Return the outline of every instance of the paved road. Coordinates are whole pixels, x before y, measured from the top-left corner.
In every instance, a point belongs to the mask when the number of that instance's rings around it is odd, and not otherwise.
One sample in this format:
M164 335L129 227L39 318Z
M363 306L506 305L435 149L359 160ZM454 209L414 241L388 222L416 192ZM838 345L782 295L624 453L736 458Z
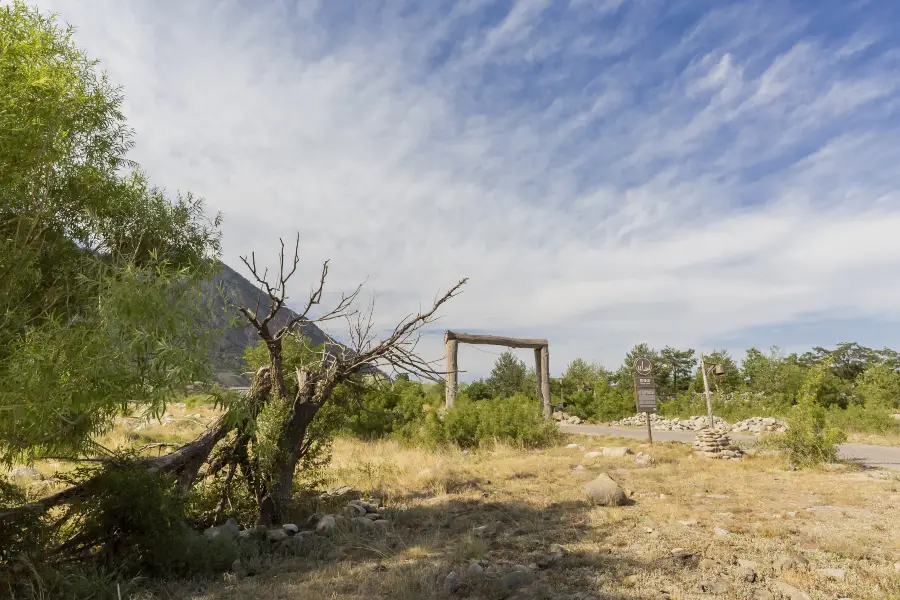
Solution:
M840 446L839 450L841 458L845 460L859 461L866 466L900 470L900 447L892 447L862 444L847 443ZM576 425L560 424L560 428L565 432L596 436L614 436L639 439L646 439L646 428L636 427L610 427L591 425ZM675 441L687 443L691 443L695 436L695 432L685 431L659 431L653 430L653 441ZM751 442L757 439L754 435L729 434L734 442Z

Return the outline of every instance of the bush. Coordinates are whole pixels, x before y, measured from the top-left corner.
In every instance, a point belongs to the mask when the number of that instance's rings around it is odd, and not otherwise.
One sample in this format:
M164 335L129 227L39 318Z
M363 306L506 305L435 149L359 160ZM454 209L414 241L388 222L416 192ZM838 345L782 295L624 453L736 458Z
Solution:
M828 462L835 462L838 458L838 445L846 441L846 434L841 428L827 426L827 411L818 402L822 387L826 383L824 370L820 365L810 369L802 387L798 404L792 410L788 418L788 429L786 433L777 435L764 440L763 445L785 452L791 465L798 467L809 467Z
M453 444L461 448L473 448L488 447L498 442L525 448L544 447L557 442L561 436L555 423L543 419L541 404L534 399L520 394L509 398L474 401L461 396L452 409L441 418L436 411L428 415L420 431L422 441L429 445Z
M878 434L885 435L900 435L900 420L893 417L891 411L879 405L865 405L851 404L845 410L833 407L827 411L826 420L830 426L841 428L849 432Z

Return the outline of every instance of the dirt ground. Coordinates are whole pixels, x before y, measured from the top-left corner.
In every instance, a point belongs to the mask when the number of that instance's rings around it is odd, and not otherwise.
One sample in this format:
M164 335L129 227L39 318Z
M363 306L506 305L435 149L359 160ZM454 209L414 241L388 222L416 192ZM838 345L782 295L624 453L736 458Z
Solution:
M328 478L330 487L347 486L381 499L389 527L361 533L342 523L331 537L314 537L313 549L272 559L252 577L226 573L214 581L176 582L158 587L153 597L198 600L247 600L259 598L291 600L465 598L672 600L723 598L900 599L900 473L839 466L813 471L787 471L777 456L747 456L740 461L720 461L693 456L688 445L673 442L650 445L633 440L571 436L558 447L537 452L503 448L488 452L427 452L384 442L337 440ZM139 445L190 437L215 413L205 408L174 407L168 424L133 431L133 424L123 423L106 441ZM606 472L631 496L630 506L596 507L587 502L582 485ZM616 458L585 458L585 452L626 445L634 454ZM634 462L639 451L653 457L648 466ZM319 507L323 511L341 511L347 501ZM46 474L66 466L46 463L38 467Z

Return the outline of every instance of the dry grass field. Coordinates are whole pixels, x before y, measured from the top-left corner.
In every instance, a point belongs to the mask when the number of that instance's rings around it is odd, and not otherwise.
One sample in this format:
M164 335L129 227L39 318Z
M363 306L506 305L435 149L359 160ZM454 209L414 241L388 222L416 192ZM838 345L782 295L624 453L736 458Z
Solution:
M291 600L470 598L677 600L720 598L900 599L900 473L835 466L817 471L786 471L777 456L748 456L740 461L716 461L692 456L688 445L673 443L648 445L631 440L573 437L558 447L537 452L500 447L490 452L426 452L387 442L337 441L328 476L331 486L347 486L381 498L390 527L360 534L343 523L332 537L316 538L313 551L271 560L254 576L226 574L214 581L169 583L155 590L154 597L200 600L247 600L260 598ZM214 414L207 408L174 407L168 424L134 431L125 422L107 438L106 443L139 445L188 438ZM594 507L586 501L582 485L600 473L608 473L632 497L630 506ZM585 459L584 452L620 445L652 456L651 464L637 465L634 456ZM443 589L447 573L459 573L459 587L452 596ZM340 511L347 502L316 507L323 512ZM45 473L65 466L47 463L39 466ZM573 441L582 448L563 447Z

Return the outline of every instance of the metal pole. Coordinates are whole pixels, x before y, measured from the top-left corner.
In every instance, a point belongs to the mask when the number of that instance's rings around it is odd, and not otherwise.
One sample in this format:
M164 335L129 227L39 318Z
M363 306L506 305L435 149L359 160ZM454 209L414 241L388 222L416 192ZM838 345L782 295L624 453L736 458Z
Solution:
M650 413L645 411L647 428L648 440L651 445L653 444L652 436Z
M712 403L705 364L703 355L701 351L700 356L700 367L702 374L704 386L706 402L708 411L708 424L710 429L714 429L714 419Z

